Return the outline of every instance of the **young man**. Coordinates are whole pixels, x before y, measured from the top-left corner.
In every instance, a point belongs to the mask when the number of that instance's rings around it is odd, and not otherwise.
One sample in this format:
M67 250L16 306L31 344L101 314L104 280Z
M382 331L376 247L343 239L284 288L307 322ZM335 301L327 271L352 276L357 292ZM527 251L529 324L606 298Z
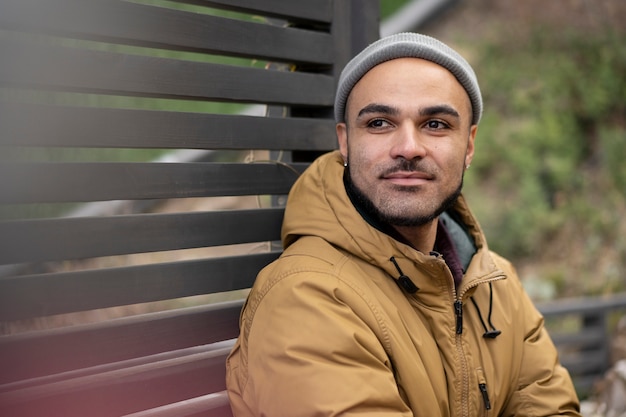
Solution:
M347 65L340 77L335 104L339 150L319 158L295 184L289 196L282 232L285 253L260 273L240 318L241 334L227 362L227 384L234 416L386 416L579 416L576 394L567 371L560 366L555 348L543 326L543 321L523 289L513 268L506 260L489 251L483 233L461 194L464 172L473 160L475 136L482 111L482 100L474 72L462 57L439 41L419 34L405 33L384 38L366 48Z

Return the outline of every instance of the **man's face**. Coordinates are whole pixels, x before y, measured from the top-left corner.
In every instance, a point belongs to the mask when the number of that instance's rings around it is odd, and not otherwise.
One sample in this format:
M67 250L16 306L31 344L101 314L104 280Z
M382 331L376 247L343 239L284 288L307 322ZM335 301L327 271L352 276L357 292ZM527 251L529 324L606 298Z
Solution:
M429 61L415 58L401 58L382 63L371 70L356 84L349 96L346 111L346 122L337 125L340 152L349 165L349 175L354 188L374 208L380 219L394 226L419 226L433 220L460 192L464 169L472 160L476 127L471 125L471 105L466 92L453 75L444 68Z

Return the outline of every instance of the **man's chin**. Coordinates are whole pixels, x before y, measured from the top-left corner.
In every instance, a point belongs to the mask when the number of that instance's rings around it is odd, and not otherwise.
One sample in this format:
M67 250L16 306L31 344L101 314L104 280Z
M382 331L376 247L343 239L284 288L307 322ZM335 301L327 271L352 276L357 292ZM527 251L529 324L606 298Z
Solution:
M436 212L407 214L405 211L402 216L390 215L386 215L382 213L378 214L381 216L383 222L392 226L397 227L417 227L425 225L430 223L438 217L442 213Z
M437 219L441 214L454 206L460 194L460 187L454 193L450 194L441 201L441 196L437 197L438 204L425 206L422 205L424 201L433 202L435 198L426 196L422 196L418 199L414 198L412 203L405 204L401 207L389 208L383 208L386 202L396 200L401 197L391 197L387 200L380 200L383 205L379 205L380 209L375 209L380 220L385 223L395 227L416 227L426 225Z
M411 187L405 186L382 190L372 199L352 182L348 170L344 175L344 184L351 199L361 213L373 220L378 224L385 224L395 227L418 227L431 222L444 212L454 205L462 190L462 180L456 190L447 195L442 197L440 193L432 193L424 186ZM393 202L402 201L402 205L393 206ZM440 205L433 204L436 200ZM429 203L424 205L425 201Z

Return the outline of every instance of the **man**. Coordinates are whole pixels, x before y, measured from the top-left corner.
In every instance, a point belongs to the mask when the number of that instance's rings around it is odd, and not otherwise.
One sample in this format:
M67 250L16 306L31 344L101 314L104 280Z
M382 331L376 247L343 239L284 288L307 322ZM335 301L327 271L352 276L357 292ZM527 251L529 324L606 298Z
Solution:
M567 371L559 365L556 350L544 328L542 319L525 293L511 264L488 250L484 235L461 195L463 174L472 161L476 133L482 110L482 100L474 72L462 57L439 41L419 34L405 33L387 37L369 46L351 61L341 74L335 104L339 150L319 158L295 184L288 199L282 233L284 254L260 273L240 318L241 334L227 362L227 384L234 416L386 416L578 416L578 401Z

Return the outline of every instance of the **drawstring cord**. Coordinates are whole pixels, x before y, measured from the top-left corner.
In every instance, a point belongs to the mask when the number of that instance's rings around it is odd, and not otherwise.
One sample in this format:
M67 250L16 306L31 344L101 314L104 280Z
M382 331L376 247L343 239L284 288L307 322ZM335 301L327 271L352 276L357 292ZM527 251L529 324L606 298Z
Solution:
M493 307L493 293L492 284L493 283L489 282L489 288L490 292L489 299L489 310L487 318L487 321L491 329L488 328L484 321L480 310L476 302L473 297L470 297L471 300L478 313L479 318L482 325L485 331L483 335L484 338L489 338L493 339L500 335L501 331L495 328L495 327L492 323L491 318Z
M403 273L396 261L395 257L391 256L390 260L394 265L400 275L396 281L399 287L408 293L412 294L416 293L419 289L411 280L410 278Z

